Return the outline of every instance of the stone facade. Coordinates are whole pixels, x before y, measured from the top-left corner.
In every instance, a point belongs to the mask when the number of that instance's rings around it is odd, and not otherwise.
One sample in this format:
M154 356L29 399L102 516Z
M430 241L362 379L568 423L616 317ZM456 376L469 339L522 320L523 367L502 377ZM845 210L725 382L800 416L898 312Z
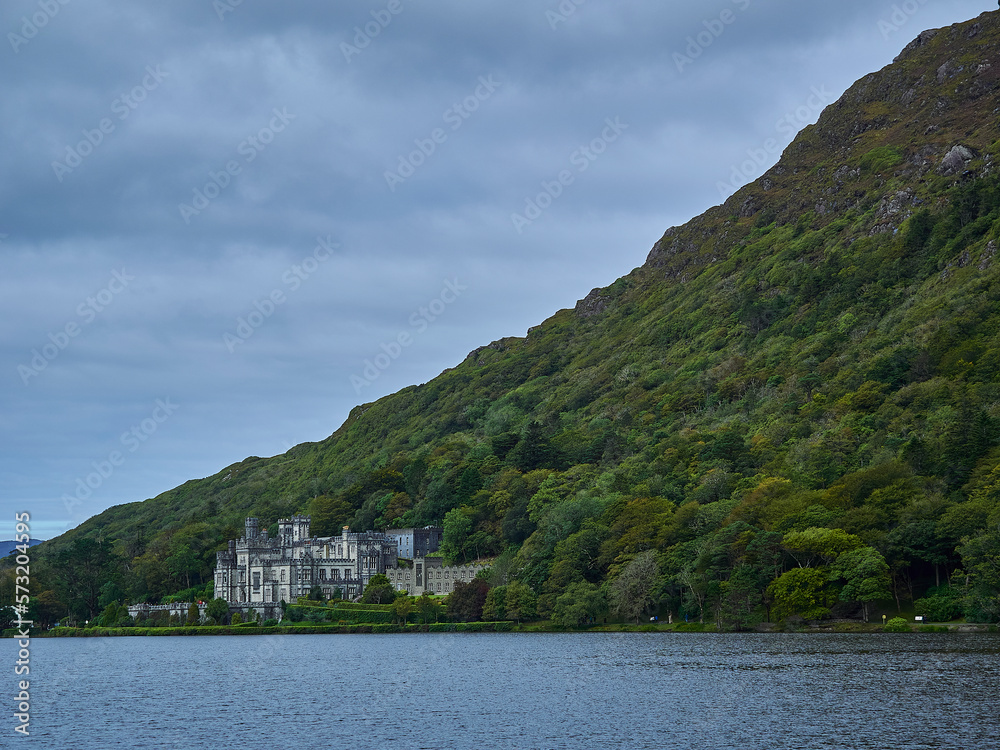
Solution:
M310 520L309 516L296 516L279 520L278 538L269 538L266 529L260 530L256 518L247 518L245 536L229 542L229 549L217 553L214 596L224 599L232 605L295 602L298 597L308 596L314 587L319 587L324 597L332 598L338 590L343 598L352 599L360 596L369 580L397 563L397 543L385 534L377 532L352 533L346 526L341 535L335 537L311 538L309 532Z
M438 550L443 538L443 527L427 526L422 528L394 529L387 530L385 534L397 542L397 553L400 558L411 560L418 557L423 557Z
M405 591L411 596L419 596L425 592L444 595L451 593L456 582L468 583L475 578L476 574L488 566L476 563L458 566L445 566L441 558L419 557L413 560L412 567L399 567L387 569L385 574L395 589Z

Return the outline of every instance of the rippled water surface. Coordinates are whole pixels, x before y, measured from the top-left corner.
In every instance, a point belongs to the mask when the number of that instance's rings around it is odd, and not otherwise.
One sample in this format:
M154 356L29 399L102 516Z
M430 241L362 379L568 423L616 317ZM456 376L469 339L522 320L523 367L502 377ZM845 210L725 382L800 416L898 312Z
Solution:
M423 634L81 639L35 639L31 645L31 737L24 739L5 728L0 747L89 748L370 748L402 750L413 748L761 748L1000 749L1000 636L992 634L833 635L561 634ZM10 664L16 651L8 640Z

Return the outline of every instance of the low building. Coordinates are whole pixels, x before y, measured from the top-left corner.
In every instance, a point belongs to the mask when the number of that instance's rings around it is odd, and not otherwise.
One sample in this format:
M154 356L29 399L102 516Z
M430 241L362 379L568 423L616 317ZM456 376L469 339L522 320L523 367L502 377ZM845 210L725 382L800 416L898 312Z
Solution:
M419 557L413 560L412 566L403 566L387 569L385 574L395 589L406 592L411 596L419 596L425 592L443 595L450 594L454 589L455 582L467 583L473 580L476 574L488 566L478 563L456 566L444 566L442 558Z
M385 532L387 536L395 540L397 544L397 553L400 558L410 560L420 557L424 557L439 550L443 537L443 527L427 526L422 528L390 529Z

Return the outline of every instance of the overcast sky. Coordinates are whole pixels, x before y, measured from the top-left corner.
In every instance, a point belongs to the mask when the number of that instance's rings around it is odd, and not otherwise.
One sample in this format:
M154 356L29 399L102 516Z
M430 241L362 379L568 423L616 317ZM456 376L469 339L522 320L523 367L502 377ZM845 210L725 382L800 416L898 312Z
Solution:
M354 406L431 378L481 344L518 334L638 266L663 231L722 201L744 175L754 179L778 159L780 148L858 78L885 65L921 30L970 19L993 3L939 0L892 2L591 0L388 0L373 2L226 0L4 0L0 14L0 108L5 136L0 154L0 358L2 362L0 539L12 537L15 512L30 512L33 537L50 538L115 504L142 500L252 455L270 456L332 434Z

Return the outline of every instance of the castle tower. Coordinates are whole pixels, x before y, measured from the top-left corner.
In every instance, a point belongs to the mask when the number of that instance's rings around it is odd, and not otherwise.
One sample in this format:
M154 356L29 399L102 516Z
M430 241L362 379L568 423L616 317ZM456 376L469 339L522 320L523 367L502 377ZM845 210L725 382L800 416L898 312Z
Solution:
M297 516L292 517L292 538L293 542L300 542L309 539L311 518L310 516Z
M293 539L293 521L284 518L278 520L278 535L279 543L284 547L290 546Z
M257 538L259 533L259 520L256 518L251 518L247 517L245 524L245 538L249 541Z

